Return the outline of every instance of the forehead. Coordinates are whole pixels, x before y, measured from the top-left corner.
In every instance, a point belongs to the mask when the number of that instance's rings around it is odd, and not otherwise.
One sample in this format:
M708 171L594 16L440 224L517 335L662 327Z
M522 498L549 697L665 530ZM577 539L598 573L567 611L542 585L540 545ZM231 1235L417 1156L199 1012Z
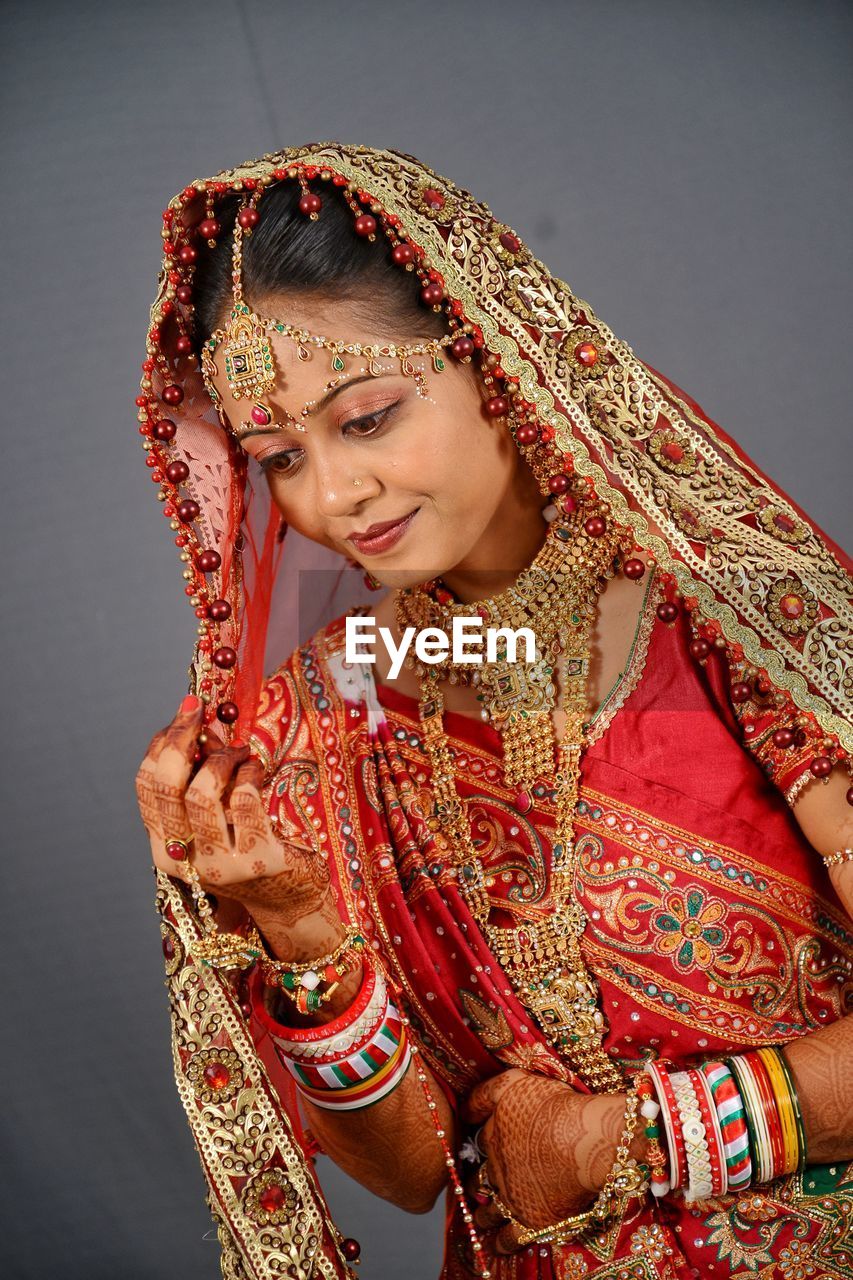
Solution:
M257 344L248 330L245 342L221 339L212 356L216 371L212 379L227 411L236 408L252 393L247 389L237 401L228 383L248 378L260 363L268 358L277 377L274 392L287 390L303 402L319 396L333 384L349 380L366 362L367 356L344 351L338 353L318 343L317 338L344 345L382 345L402 340L371 320L369 303L350 300L312 302L303 298L285 303L280 299L273 298L256 305L256 314L275 323L267 327L261 340L259 358ZM285 331L276 325L288 326Z

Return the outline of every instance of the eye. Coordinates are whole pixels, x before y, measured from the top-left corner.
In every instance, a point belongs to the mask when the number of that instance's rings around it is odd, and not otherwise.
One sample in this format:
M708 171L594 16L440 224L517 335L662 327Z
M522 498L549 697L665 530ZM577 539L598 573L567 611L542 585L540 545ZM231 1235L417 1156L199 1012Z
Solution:
M270 473L278 475L287 474L295 470L301 457L302 450L283 450L270 454L259 460L259 464L264 474Z
M372 412L342 424L341 430L346 434L354 434L359 437L374 435L379 429L389 419L400 404L399 400Z

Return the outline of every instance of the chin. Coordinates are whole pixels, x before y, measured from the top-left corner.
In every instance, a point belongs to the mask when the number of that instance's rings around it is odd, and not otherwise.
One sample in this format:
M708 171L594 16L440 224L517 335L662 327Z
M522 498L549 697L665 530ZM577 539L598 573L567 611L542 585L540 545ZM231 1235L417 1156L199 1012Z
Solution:
M404 567L396 568L389 567L381 569L365 566L368 572L384 587L390 590L399 590L419 585L441 575L445 571L441 568L413 570Z

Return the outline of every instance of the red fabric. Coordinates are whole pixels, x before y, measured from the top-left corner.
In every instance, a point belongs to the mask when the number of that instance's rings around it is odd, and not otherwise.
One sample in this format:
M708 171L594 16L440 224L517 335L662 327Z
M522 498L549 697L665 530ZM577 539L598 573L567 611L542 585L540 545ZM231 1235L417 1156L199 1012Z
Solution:
M742 744L739 724L720 690L729 688L717 656L704 669L687 657L687 627L652 624L644 671L641 639L627 677L637 683L605 729L606 708L583 760L579 818L582 900L589 919L582 950L599 983L609 1051L629 1068L649 1054L688 1063L794 1038L836 1019L853 1006L853 985L841 970L853 957L853 935L820 859L802 836L778 790ZM452 868L436 862L426 821L429 777L414 701L390 688L358 683L367 668L347 669L342 662L340 621L298 652L266 684L256 740L270 761L267 792L270 813L282 834L322 848L331 868L344 917L357 921L385 960L431 1066L455 1097L506 1066L522 1066L567 1080L568 1073L517 1001L459 893ZM523 1279L612 1274L609 1265L644 1253L648 1276L730 1273L734 1236L748 1259L794 1247L814 1248L840 1220L847 1199L825 1195L820 1211L790 1178L761 1193L759 1214L730 1196L694 1212L679 1201L633 1203L627 1219L611 1231L603 1257L581 1246L525 1251L495 1268L495 1275ZM520 818L503 783L498 735L478 721L450 712L446 716L458 777L496 902L511 910L513 898L534 902L547 895L555 812L551 797L539 786L533 812ZM463 1277L466 1234L450 1203L444 1276Z

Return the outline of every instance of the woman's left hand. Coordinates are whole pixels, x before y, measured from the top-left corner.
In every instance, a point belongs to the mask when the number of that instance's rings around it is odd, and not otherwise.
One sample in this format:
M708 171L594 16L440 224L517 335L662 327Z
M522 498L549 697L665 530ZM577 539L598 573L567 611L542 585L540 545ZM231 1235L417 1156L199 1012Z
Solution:
M623 1130L625 1095L585 1095L563 1082L513 1067L473 1088L462 1113L470 1123L483 1125L478 1139L486 1155L488 1181L514 1218L526 1227L540 1229L589 1208L613 1163L616 1147ZM518 1227L506 1219L492 1202L475 1209L475 1222L482 1230L500 1226L495 1241L496 1253L511 1253L518 1247Z

